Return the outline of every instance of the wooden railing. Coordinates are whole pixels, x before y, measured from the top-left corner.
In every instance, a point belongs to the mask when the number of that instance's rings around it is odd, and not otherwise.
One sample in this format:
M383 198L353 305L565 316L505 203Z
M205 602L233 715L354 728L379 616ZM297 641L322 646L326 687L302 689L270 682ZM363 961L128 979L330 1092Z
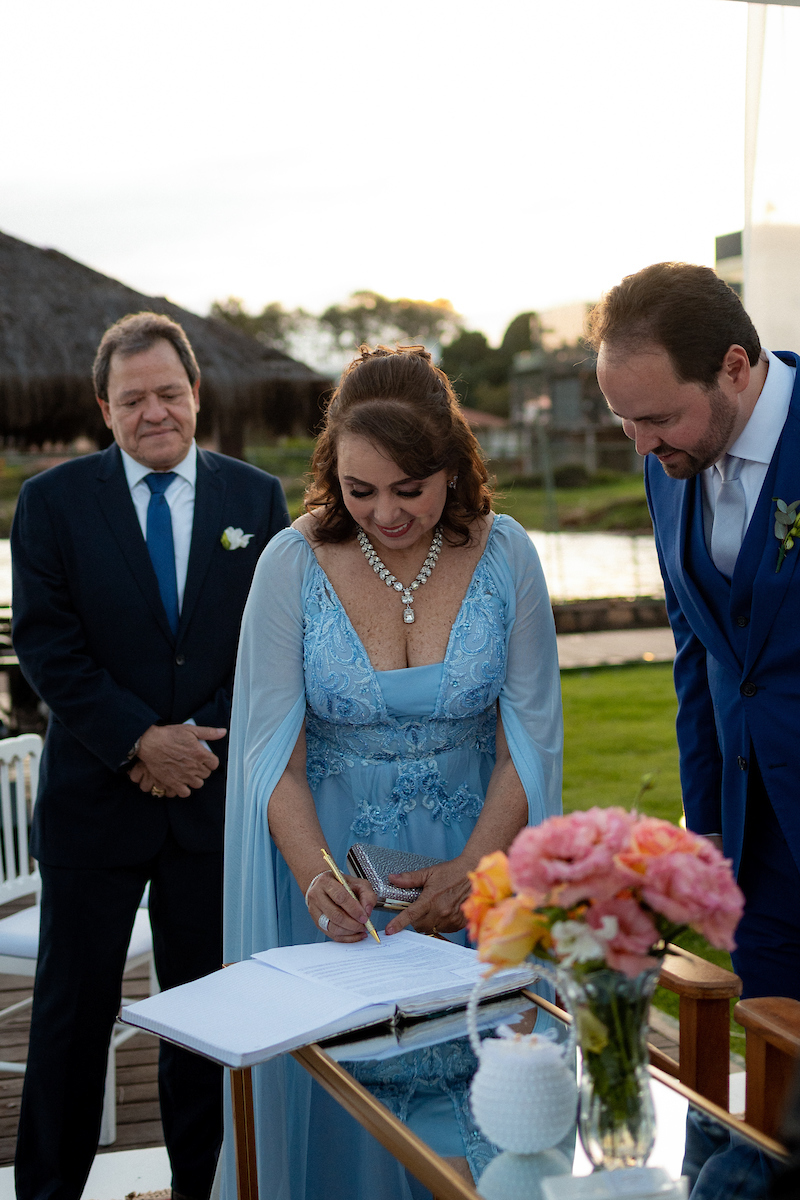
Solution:
M735 1019L746 1029L746 1090L745 1121L773 1137L778 1135L787 1096L800 1056L800 1002L789 998L764 997L739 1001L734 1010Z

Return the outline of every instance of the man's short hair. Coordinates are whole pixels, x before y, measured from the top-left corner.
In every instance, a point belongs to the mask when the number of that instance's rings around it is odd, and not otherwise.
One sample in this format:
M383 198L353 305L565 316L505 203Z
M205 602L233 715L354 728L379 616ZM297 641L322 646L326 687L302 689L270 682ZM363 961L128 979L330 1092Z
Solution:
M635 353L655 343L667 351L677 376L683 381L697 383L706 388L714 387L728 349L735 344L744 347L752 367L758 360L761 350L759 337L738 296L711 268L676 262L665 262L649 266L626 278L608 292L589 315L587 341L598 352L602 342L613 355Z
M96 396L108 402L108 382L112 355L118 353L125 358L148 350L160 339L167 340L175 349L193 388L201 376L193 350L182 326L167 316L151 312L141 312L123 317L105 332L98 348L93 366L93 378Z

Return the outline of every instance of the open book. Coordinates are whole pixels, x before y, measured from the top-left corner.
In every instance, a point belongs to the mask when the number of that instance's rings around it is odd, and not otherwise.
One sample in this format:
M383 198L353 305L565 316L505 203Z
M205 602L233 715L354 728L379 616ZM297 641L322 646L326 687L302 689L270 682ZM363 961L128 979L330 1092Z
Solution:
M272 949L195 981L158 994L123 1008L121 1019L233 1068L248 1067L324 1037L409 1016L441 1011L464 1005L484 969L475 951L406 930L390 938L383 937L379 946L371 938L357 943L326 942ZM483 986L487 997L517 990L533 981L532 971L523 967L500 973Z
M405 1053L423 1049L468 1036L466 1013L464 1007L436 1015L399 1019L391 1023L361 1031L352 1031L321 1042L321 1048L337 1062L386 1060ZM523 1015L537 1006L522 993L517 992L512 994L480 1003L476 1016L476 1023L479 1031L491 1029L503 1023L514 1026Z

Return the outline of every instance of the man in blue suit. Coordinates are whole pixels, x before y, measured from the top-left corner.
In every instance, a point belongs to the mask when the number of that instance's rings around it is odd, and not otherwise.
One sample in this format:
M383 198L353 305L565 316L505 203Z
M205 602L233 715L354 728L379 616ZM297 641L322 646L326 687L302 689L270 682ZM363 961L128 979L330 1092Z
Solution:
M173 987L221 966L221 860L227 727L239 623L258 556L271 537L289 522L279 481L244 463L198 449L194 440L199 389L198 365L182 327L162 315L142 313L124 318L105 333L94 365L97 400L116 442L108 450L55 467L23 485L12 532L14 643L23 671L51 711L31 841L43 878L41 936L16 1161L17 1196L22 1200L79 1200L98 1144L108 1044L120 1000L122 973L136 911L147 881L156 967L162 988ZM163 1043L160 1050L159 1083L163 1127L173 1171L173 1196L207 1200L221 1140L221 1072L208 1061Z
M598 351L598 379L606 400L645 459L645 481L676 646L675 681L679 704L677 727L684 807L689 828L712 839L731 858L747 902L732 959L746 997L770 995L800 998L800 806L797 757L800 723L800 543L786 538L794 518L784 511L800 498L800 394L796 354L766 352L737 296L710 268L663 262L626 278L605 297L592 316L590 337Z

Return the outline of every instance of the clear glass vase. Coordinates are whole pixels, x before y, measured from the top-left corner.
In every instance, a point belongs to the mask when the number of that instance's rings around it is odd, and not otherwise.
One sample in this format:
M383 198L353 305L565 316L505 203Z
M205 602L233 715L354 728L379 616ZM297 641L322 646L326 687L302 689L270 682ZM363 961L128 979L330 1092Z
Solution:
M650 1085L646 1040L650 1002L659 977L660 965L631 978L618 971L607 969L565 975L560 985L576 1025L577 1040L582 1056L579 1114L579 1134L585 1151L596 1170L645 1165L652 1148L655 1135L655 1117Z

